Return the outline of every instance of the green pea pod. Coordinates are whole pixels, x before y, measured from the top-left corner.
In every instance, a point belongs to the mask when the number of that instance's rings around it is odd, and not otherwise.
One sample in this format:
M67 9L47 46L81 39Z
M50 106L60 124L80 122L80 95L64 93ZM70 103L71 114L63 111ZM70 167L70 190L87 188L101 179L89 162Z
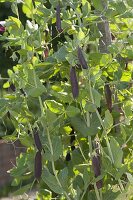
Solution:
M70 72L70 78L72 90L73 97L74 99L78 97L79 93L79 88L76 74L75 67L71 67Z

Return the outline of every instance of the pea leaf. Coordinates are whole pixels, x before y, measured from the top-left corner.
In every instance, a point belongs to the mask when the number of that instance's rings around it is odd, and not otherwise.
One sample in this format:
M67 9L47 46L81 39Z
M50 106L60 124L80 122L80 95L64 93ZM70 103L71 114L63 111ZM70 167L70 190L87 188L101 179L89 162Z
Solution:
M100 107L101 95L100 94L97 90L93 89L92 88L93 99L94 97L95 105L98 107Z
M63 150L62 147L63 149L61 139L59 136L55 136L52 138L52 142L53 154L52 153L50 147L49 149L49 145L48 143L45 147L45 158L50 161L54 161L58 160L61 155L62 155Z
M28 184L24 186L23 186L19 189L14 192L13 195L22 195L23 194L29 190L30 190L30 189L32 185L33 184Z
M51 112L61 114L64 110L64 108L62 104L57 102L54 100L47 100L45 101L47 105Z
M115 167L120 168L122 165L123 152L119 145L119 144L115 139L114 137L111 137L110 144L111 150L113 155L114 163Z
M58 176L61 183L64 189L67 190L69 185L68 184L68 177L69 179L68 174L68 170L66 166L64 169L60 170L60 172Z
M71 120L71 123L75 130L81 134L85 137L88 135L89 129L84 121L82 117L78 116L74 116L76 117L73 117L69 120Z
M113 118L110 112L108 111L110 110L106 110L105 112L104 125L105 129L106 127L107 132L110 132L110 130L113 125Z
M63 192L62 188L60 186L57 181L56 177L49 172L48 168L44 167L43 171L42 176L43 181L46 183L51 190L58 194L62 194Z
M25 13L28 18L32 18L33 10L34 7L33 6L32 0L25 0L22 8L24 13Z
M70 117L74 117L76 115L80 113L80 109L76 107L72 106L68 106L66 110L66 114Z

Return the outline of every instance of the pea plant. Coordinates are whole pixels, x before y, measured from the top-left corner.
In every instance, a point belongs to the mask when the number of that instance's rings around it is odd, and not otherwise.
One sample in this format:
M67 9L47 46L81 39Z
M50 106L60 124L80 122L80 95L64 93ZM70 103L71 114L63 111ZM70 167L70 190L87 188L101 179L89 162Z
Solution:
M15 130L12 135L7 135L3 138L13 142L19 139L22 144L26 147L26 151L17 158L16 165L10 172L13 177L12 186L17 186L20 188L14 193L19 194L30 191L35 184L37 188L37 199L87 200L90 199L96 200L133 199L133 146L132 142L133 136L133 61L133 25L132 0L114 0L110 1L98 0L23 0L11 0L11 7L14 14L6 19L5 24L4 33L0 36L0 40L7 41L3 44L5 49L9 48L13 49L12 59L18 63L13 68L8 70L9 80L2 85L6 92L0 100L0 118L6 116L13 123ZM22 22L22 15L20 15L20 10L25 16L26 20ZM24 185L25 180L29 184Z

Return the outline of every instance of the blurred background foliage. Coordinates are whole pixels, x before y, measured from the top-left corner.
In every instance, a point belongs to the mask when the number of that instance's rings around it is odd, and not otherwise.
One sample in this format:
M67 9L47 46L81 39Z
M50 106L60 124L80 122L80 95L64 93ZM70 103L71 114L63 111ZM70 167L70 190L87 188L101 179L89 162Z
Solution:
M11 57L12 53L13 53L14 49L9 48L5 50L5 48L3 48L3 47L6 42L6 41L4 42L0 40L0 75L3 77L7 77L7 69L11 68L16 64ZM11 4L10 2L0 2L0 21L5 21L6 18L7 20L9 16L15 16L13 12L12 13ZM20 3L18 6L19 11L19 15L22 23L24 25L26 20L26 16L23 14L22 10L22 6ZM0 90L1 88L2 84L0 81Z
M12 68L15 64L16 66L16 61L13 61L13 59L11 57L14 51L14 48L5 48L4 45L5 45L7 41L1 41L0 39L0 96L2 99L3 95L3 84L7 81L1 78L6 78L8 77L7 70ZM0 118L0 138L1 138L5 135L9 135L13 133L14 129L14 127L10 120L9 120L7 116L2 117L4 118ZM12 11L11 7L11 3L9 2L1 2L0 0L0 21L5 21L10 16L15 16L15 15ZM24 26L26 20L26 16L23 14L22 10L22 6L20 3L18 6L20 19Z
M2 77L6 78L7 76L7 70L12 68L14 64L13 60L11 59L12 51L11 49L7 49L6 52L4 47L3 47L6 41L5 42L1 41L0 42L0 77ZM13 15L11 8L11 3L9 2L1 3L0 1L0 21L5 21L8 17L9 16ZM7 134L12 133L13 126L12 126L7 117L3 117L5 118L0 119L0 138L8 132L9 133ZM0 97L4 96L3 95L2 84L3 86L4 80L2 79L0 79Z
M0 73L2 77L7 77L7 69L12 68L13 64L13 62L11 58L10 59L11 53L11 49L8 49L6 52L4 48L3 49L4 42L2 41L0 41ZM10 5L11 7L11 3L7 2L5 3L0 3L0 21L3 21L9 17L7 16L13 15L12 11ZM2 86L2 83L0 83L0 86Z

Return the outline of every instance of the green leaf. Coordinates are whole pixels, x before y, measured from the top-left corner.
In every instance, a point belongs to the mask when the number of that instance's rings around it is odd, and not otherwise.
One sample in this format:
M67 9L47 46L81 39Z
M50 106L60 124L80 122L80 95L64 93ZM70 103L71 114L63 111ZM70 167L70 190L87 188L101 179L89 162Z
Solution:
M63 190L58 183L56 177L49 172L48 168L44 167L43 171L42 176L43 181L46 183L51 190L58 194L62 194L63 192Z
M95 104L97 107L100 107L101 98L101 94L97 91L98 90L92 89L92 92Z
M106 200L115 200L118 196L120 193L119 191L115 192L113 192L110 188L107 192L106 190L106 193L103 194L103 199Z
M80 113L80 109L76 107L72 106L68 106L66 109L66 113L69 117L73 117L78 114Z
M28 133L24 133L19 135L19 139L22 145L26 146L27 147L32 147L33 145L33 141L32 137L27 134Z
M26 154L20 154L20 155L17 159L17 166L10 170L10 172L11 176L18 177L22 176L22 174L23 176L27 169L26 166Z
M68 190L68 185L69 187L68 180L69 182L68 177L69 179L68 174L68 170L66 166L64 169L60 170L59 175L58 176L61 183L61 184L65 190Z
M106 127L107 132L109 132L113 125L113 118L110 112L108 111L110 110L106 110L105 112L104 125L105 129Z
M99 130L99 129L101 126L99 119L100 118L98 118L96 113L92 113L90 120L90 125L89 128L88 126L89 130L88 134L90 135L94 135L93 136L97 134Z
M133 175L129 173L126 173L128 179L131 184L133 185Z
M66 47L64 46L62 46L56 53L55 52L53 56L57 59L58 62L61 62L66 61L66 57L68 52L67 51Z
M122 199L127 200L132 200L133 196L133 185L131 184L127 184L125 189L124 192L120 193L118 197L117 196L116 200L124 200Z
M18 178L14 178L11 184L11 186L18 186L21 182L21 178L17 177Z
M0 108L2 108L7 105L8 99L4 98L0 98Z
M117 4L113 5L115 6L118 13L121 14L122 14L126 11L126 7L123 1L119 1L115 3Z
M88 17L89 14L91 10L91 6L89 2L85 0L82 0L82 12L84 17Z
M115 179L118 180L122 177L123 173L124 175L127 170L127 166L125 165L124 165L120 168L119 168L115 176Z
M122 74L121 80L120 81L126 82L130 82L131 80L131 72L129 71L124 71Z
M132 7L133 3L133 0L128 0L126 1L128 5Z
M96 106L93 104L89 102L87 102L85 106L85 110L89 112L95 112L96 110Z
M102 1L97 0L93 0L93 6L97 9L95 10L103 11L103 8Z
M21 195L28 191L28 189L29 191L32 186L32 184L27 184L29 185L21 186L21 188L14 192L13 191L13 195Z
M85 35L81 28L80 29L78 33L77 38L79 41L80 41L85 38Z
M28 82L26 88L26 93L31 96L34 97L38 97L44 93L46 93L46 89L44 85L42 83L37 75L37 73L36 75L32 69L29 69L28 72Z
M112 62L112 55L110 54L103 54L100 60L100 66L108 66L108 64Z
M28 18L32 18L33 12L33 7L34 9L33 5L32 0L24 0L23 6L22 7L23 11L26 15Z
M32 96L33 97L38 97L44 93L46 92L45 86L44 88L43 86L41 87L36 88L36 87L31 89L28 91L28 95Z
M77 175L73 181L73 188L76 190L78 186L81 190L83 190L84 182L83 181L83 177L82 179L81 175Z
M7 83L4 83L3 88L9 88L10 87L10 83L9 82L5 82Z
M63 113L64 109L63 105L62 104L57 102L54 100L47 100L45 101L47 105L51 112L59 114Z
M86 168L83 173L83 179L85 187L86 188L89 184L91 182L91 178L89 173L87 169L88 168Z
M58 119L56 114L52 112L48 109L46 111L46 116L48 124L50 129L52 129L55 124L57 120Z
M46 147L45 145L45 159L49 160L50 161L54 161L58 160L61 155L62 155L63 151L62 142L60 137L58 136L54 136L51 141L52 141L53 155L49 146L49 145L48 143Z
M121 168L122 164L123 152L119 145L119 144L115 139L114 137L111 137L110 141L110 145L113 156L114 162L115 167L120 168Z
M78 116L77 116L75 117L74 117L70 119L71 121L71 123L75 130L81 134L85 137L88 136L89 129L84 121L82 117Z

